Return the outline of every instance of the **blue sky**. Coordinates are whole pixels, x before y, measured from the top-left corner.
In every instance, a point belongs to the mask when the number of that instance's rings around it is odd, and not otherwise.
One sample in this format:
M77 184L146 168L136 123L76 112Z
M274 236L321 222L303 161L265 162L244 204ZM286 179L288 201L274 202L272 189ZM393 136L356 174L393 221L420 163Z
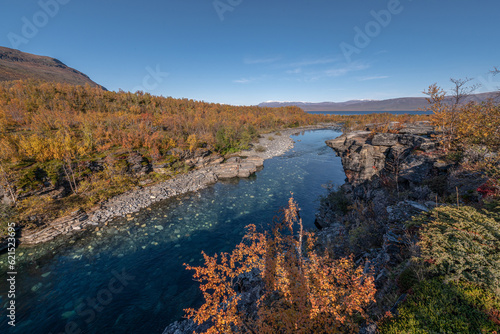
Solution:
M90 76L93 80L111 90L133 91L139 89L158 95L240 105L248 105L270 100L287 101L343 101L353 99L381 99L408 96L422 96L421 92L433 82L450 89L449 78L471 77L483 85L480 91L491 91L500 86L500 76L491 78L487 72L500 64L500 2L496 0L334 0L296 0L280 1L266 0L164 0L160 1L62 0L25 1L0 0L0 45L19 49L26 52L54 57Z

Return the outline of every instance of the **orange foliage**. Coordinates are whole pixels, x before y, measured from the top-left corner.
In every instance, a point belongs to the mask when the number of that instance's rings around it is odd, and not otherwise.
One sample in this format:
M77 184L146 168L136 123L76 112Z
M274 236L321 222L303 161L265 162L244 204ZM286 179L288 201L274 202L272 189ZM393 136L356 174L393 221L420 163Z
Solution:
M457 140L469 144L478 144L485 145L491 149L496 150L500 147L500 105L496 104L492 100L479 104L470 103L462 107L459 112L459 123L457 131Z
M187 316L199 324L211 323L212 327L205 333L334 333L357 332L359 319L367 319L365 308L374 301L375 289L373 277L364 273L362 267L357 267L352 258L332 259L326 254L320 254L314 248L315 239L313 235L302 231L302 222L298 214L299 209L292 197L280 220L275 225L271 233L257 233L254 225L247 226L248 231L243 240L231 254L225 253L211 257L203 253L205 260L205 266L197 267L186 265L187 269L195 270L194 278L200 282L205 302L198 310L190 309L186 310ZM257 268L263 283L263 293L257 301L258 314L246 314L238 305L241 297L237 291L240 276L253 270ZM299 225L298 235L294 234L294 225ZM303 248L304 238L307 247Z
M437 136L443 145L445 149L451 149L453 146L465 144L474 144L485 145L491 149L498 149L500 146L500 106L492 100L481 103L470 102L465 104L460 104L458 100L453 103L447 101L446 93L434 83L424 93L429 96L428 100L429 104L428 110L432 110L431 121L438 132Z
M14 81L0 83L0 134L1 160L13 161L24 159L34 159L38 161L57 159L62 155L86 157L115 148L124 148L128 150L140 150L145 154L160 156L173 147L184 149L193 149L200 145L206 145L212 148L217 147L216 133L222 129L229 130L235 134L236 144L242 143L245 133L249 128L260 131L293 126L306 125L328 120L325 116L307 114L297 107L276 108L242 107L207 103L184 99L166 98L143 93L111 92L88 86L75 86L66 84L31 81ZM62 140L66 145L62 152L57 143Z

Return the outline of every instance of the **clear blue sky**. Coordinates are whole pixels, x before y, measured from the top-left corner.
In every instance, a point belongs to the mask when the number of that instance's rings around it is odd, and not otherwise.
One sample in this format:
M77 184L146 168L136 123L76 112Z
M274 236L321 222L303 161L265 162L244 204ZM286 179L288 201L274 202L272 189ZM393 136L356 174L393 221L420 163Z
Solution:
M26 52L54 57L90 76L93 80L109 89L130 91L140 88L153 94L240 105L272 100L287 101L343 101L353 99L379 99L408 96L421 96L424 89L434 82L450 89L449 78L473 77L483 85L482 91L491 91L500 85L500 76L491 79L487 72L495 66L500 66L500 2L496 0L334 0L289 0L285 1L261 0L165 0L158 1L58 0L27 1L23 0L0 0L0 45L17 48ZM156 79L148 73L158 71Z

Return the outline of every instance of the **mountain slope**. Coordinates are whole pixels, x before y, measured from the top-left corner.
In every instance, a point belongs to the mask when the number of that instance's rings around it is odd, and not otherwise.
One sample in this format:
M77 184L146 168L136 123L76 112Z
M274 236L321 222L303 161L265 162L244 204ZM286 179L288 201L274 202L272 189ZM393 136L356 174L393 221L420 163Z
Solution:
M77 85L83 85L88 84L91 86L103 87L94 82L86 75L74 69L67 66L60 61L56 59L48 57L35 55L4 47L0 47L0 81L20 80L31 79L37 79L47 81L66 83Z
M265 107L273 107L296 106L300 107L305 111L416 111L416 110L425 108L429 105L425 97L406 97L402 98L399 98L383 100L354 100L343 102L322 102L318 103L300 102L274 102L272 101L261 103L258 106ZM479 102L487 100L489 98L495 98L497 93L482 93L472 95L467 98L466 101L474 101Z

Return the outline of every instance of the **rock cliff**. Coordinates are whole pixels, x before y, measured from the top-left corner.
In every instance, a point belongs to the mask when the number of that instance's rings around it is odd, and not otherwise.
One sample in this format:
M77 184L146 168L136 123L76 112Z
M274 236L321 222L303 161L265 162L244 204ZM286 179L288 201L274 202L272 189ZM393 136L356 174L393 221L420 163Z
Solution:
M434 129L423 122L400 130L396 133L375 133L371 131L356 131L345 134L335 139L326 142L341 158L348 182L352 185L356 186L383 174L395 174L403 180L415 183L419 183L436 168L444 167L438 162L436 153L437 145L430 137Z

